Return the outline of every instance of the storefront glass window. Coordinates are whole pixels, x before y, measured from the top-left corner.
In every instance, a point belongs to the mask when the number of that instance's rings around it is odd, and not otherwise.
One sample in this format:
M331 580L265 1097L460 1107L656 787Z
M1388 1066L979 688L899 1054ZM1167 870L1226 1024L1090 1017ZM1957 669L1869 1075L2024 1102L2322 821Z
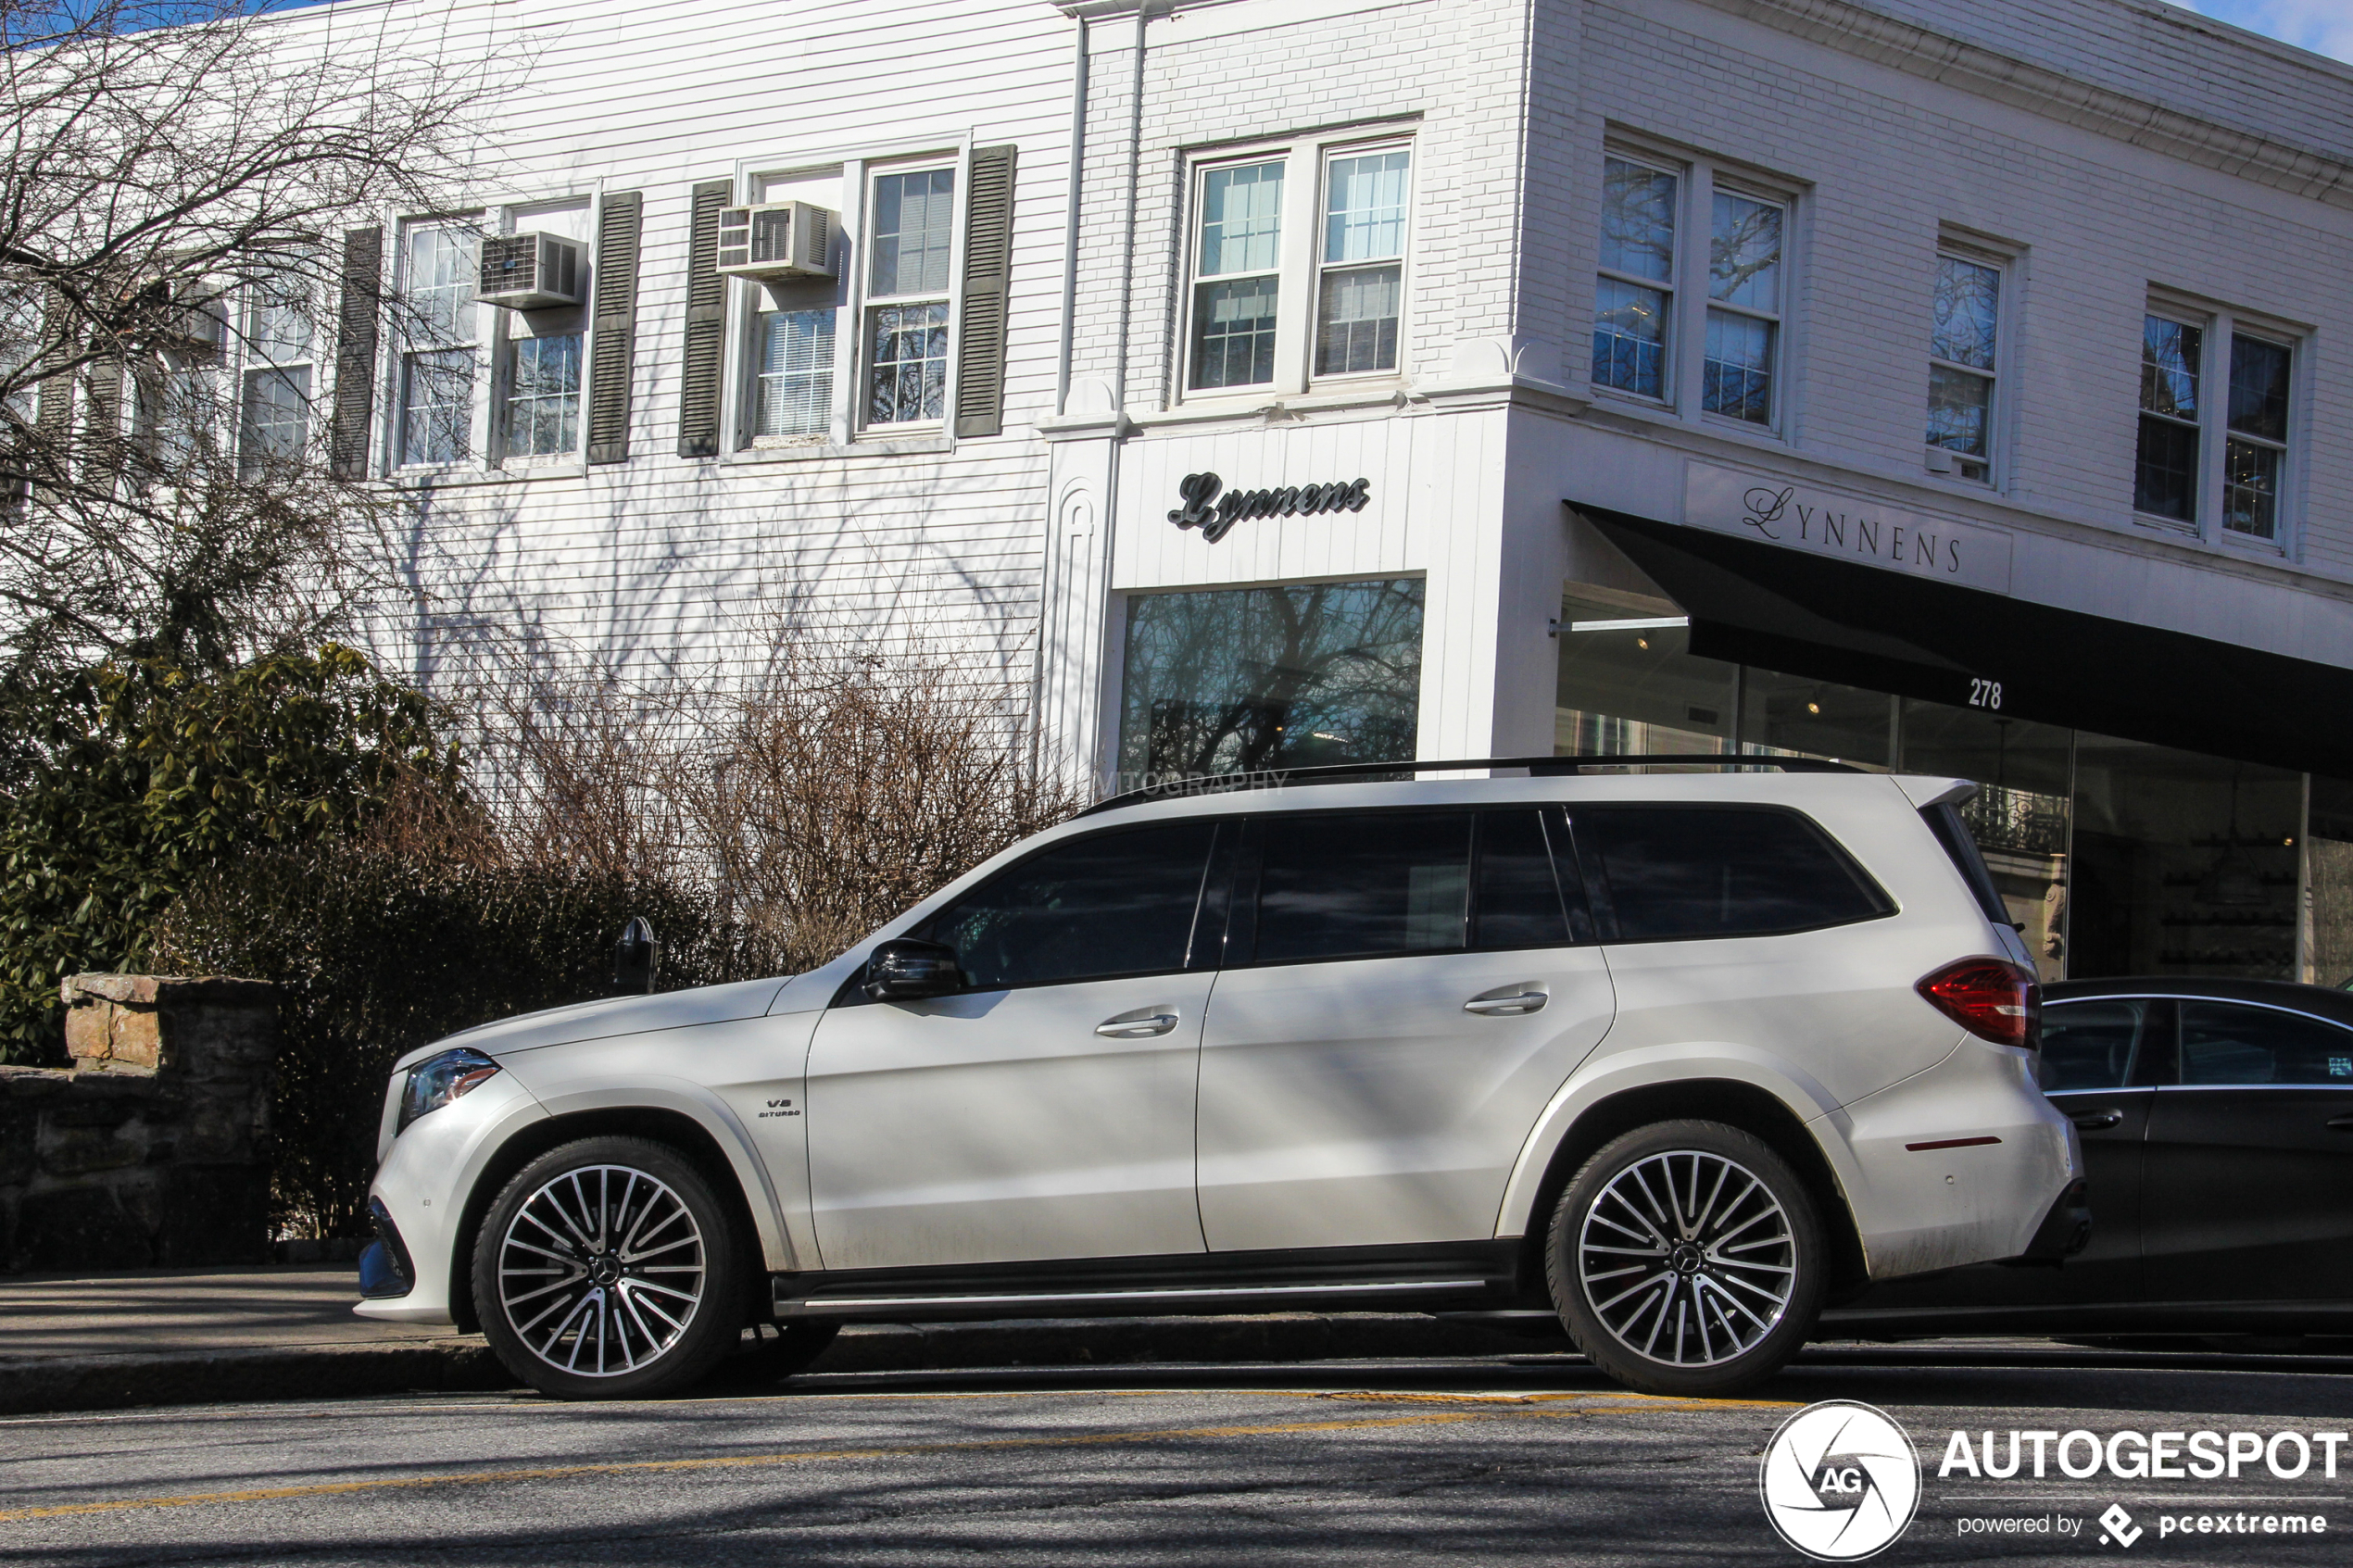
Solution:
M2353 782L2311 776L2304 842L2308 918L2303 981L2335 988L2353 985Z
M1802 754L1873 767L1889 765L1894 727L1894 702L1885 694L1749 667L1745 671L1742 692L1740 734L1746 752Z
M1648 617L1596 602L1569 598L1563 605L1554 752L1561 755L1716 753L1727 750L1732 731L1735 666L1690 655L1688 629L1675 617Z
M1134 788L1164 777L1410 758L1416 755L1424 597L1421 580L1404 579L1135 596L1129 602L1119 748L1119 788Z
M1615 607L1571 594L1564 598L1556 715L1556 755L1722 753L1808 756L1914 774L1968 779L1979 787L1960 807L2045 980L2178 974L2303 980L2353 986L2353 784L2007 717L1994 710L1931 702L1692 656L1683 618Z
M2185 974L2286 979L2296 974L2297 856L2304 786L2298 773L2079 732L2073 833L2074 908L2070 919L2070 975Z
M2069 856L2072 805L2072 729L2005 718L1982 709L1908 700L1903 703L1901 761L1904 772L1969 778L1981 787L1960 807L2007 907L2046 981L2105 972L2070 968L2069 951Z

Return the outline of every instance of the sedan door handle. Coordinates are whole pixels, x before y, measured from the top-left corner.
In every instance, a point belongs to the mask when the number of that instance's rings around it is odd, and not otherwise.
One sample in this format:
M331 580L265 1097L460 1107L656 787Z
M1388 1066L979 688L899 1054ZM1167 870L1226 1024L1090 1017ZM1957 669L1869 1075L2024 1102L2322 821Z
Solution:
M1146 1009L1115 1016L1097 1025L1094 1031L1099 1036L1115 1039L1136 1039L1163 1035L1174 1030L1181 1020L1175 1010Z
M2107 1129L2119 1125L2123 1118L2123 1112L2116 1108L2070 1115L2070 1120L2077 1128L2087 1131Z
M1511 1016L1529 1014L1542 1009L1550 998L1544 989L1532 987L1514 993L1502 995L1489 994L1472 998L1464 1004L1464 1011L1491 1016Z
M2324 1124L2331 1129L2344 1131L2353 1131L2353 1113L2331 1118Z

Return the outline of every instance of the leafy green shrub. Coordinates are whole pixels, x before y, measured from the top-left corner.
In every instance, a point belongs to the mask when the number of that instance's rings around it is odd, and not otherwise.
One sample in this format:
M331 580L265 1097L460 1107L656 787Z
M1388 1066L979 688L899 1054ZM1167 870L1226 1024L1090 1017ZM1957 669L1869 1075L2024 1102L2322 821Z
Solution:
M500 864L361 842L326 842L297 849L266 849L197 874L167 917L157 936L158 958L172 972L233 973L272 980L282 986L273 1220L299 1235L361 1235L384 1087L393 1060L409 1049L474 1024L608 994L615 942L630 915L647 916L661 942L661 988L674 989L781 972L774 943L722 918L711 893L566 866Z
M454 788L456 755L437 739L431 705L422 694L382 677L360 653L330 644L314 653L274 654L218 676L199 677L163 659L109 663L70 678L46 702L23 779L0 822L0 1061L53 1058L62 1047L58 981L73 972L145 968L156 921L196 873L258 846L296 846L349 834L373 822L406 783Z

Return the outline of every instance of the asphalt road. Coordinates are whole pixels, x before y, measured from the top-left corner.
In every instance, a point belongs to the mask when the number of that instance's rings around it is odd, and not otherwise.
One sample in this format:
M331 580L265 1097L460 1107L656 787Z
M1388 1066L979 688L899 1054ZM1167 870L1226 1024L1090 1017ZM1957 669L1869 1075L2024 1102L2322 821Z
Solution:
M858 1563L1317 1564L1803 1562L1768 1528L1758 1490L1759 1454L1783 1420L1815 1399L1860 1399L1883 1409L1907 1430L1926 1468L1917 1518L1878 1562L2127 1558L2150 1562L2345 1562L2353 1549L2353 1445L2339 1454L2338 1476L2279 1480L2252 1461L2235 1482L1939 1477L1952 1430L2163 1430L2307 1434L2353 1426L2353 1361L1861 1348L1814 1352L1754 1401L1641 1399L1617 1390L1574 1359L1546 1353L1477 1361L834 1375L773 1387L737 1385L657 1405L565 1405L526 1397L471 1395L29 1417L0 1421L0 1563L98 1565L164 1563L434 1564ZM2265 1514L2327 1518L2323 1537L2159 1534L2163 1516ZM2119 1501L2134 1515L2134 1545L2103 1544L2096 1515ZM2026 1534L1962 1534L1962 1519L2029 1521Z

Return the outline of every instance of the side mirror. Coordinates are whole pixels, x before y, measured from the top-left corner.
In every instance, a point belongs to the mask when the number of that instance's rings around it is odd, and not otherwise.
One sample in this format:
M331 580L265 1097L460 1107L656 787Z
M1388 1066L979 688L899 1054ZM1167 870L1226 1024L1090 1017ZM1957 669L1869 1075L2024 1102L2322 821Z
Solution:
M651 994L655 989L660 947L649 922L642 916L631 918L615 946L612 988L615 995Z
M946 945L912 938L895 938L877 945L867 960L865 989L869 997L877 1001L912 1000L950 994L963 988L963 978L955 951Z

